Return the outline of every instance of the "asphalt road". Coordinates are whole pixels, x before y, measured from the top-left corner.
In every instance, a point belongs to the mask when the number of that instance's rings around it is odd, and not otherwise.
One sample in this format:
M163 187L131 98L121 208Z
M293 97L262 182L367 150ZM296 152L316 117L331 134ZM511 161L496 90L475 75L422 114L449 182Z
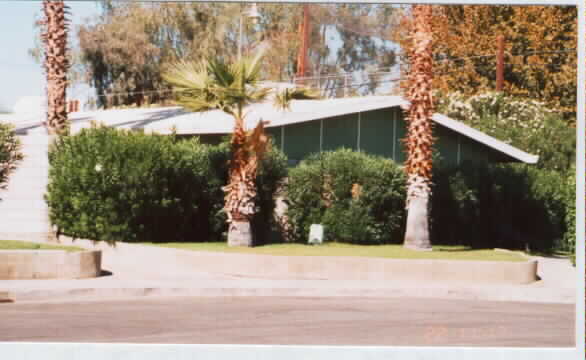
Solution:
M0 341L69 342L180 343L228 344L349 345L449 346L575 347L575 306L568 305L429 299L316 298L233 297L229 298L166 298L60 303L12 303L0 304Z

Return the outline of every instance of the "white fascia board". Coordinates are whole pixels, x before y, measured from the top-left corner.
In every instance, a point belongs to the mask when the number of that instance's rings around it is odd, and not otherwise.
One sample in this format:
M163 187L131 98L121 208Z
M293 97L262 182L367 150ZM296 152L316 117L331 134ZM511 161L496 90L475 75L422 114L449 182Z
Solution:
M441 114L433 114L433 121L443 126L468 137L480 143L484 144L524 163L533 164L537 163L539 156L527 153L517 148L507 144L480 131L468 126L463 123L450 118Z

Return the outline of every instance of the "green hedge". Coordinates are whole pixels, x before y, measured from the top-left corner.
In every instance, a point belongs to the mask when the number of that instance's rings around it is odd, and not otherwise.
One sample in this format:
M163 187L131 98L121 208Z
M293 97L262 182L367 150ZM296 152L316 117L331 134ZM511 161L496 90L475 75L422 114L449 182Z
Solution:
M431 212L432 224L432 243L441 244L459 244L482 248L496 247L526 249L546 252L558 250L570 251L572 247L568 242L568 234L572 225L568 216L568 206L572 204L568 197L571 185L563 173L520 164L496 164L479 167L469 163L458 168L448 167L435 169Z
M23 159L20 150L20 142L14 134L12 126L5 124L0 124L0 188L4 188L6 187L9 174L14 170L19 160Z
M404 223L405 176L395 163L387 159L345 149L335 151L316 154L302 161L299 166L290 170L288 188L288 198L289 206L287 214L291 227L293 240L303 242L307 240L310 225L314 223L325 225L325 241L332 241L365 244L401 242ZM354 187L355 195L351 194Z
M74 237L109 241L150 241L154 242L211 241L223 240L227 229L225 216L222 209L224 194L221 188L226 184L230 152L228 144L224 142L218 146L203 145L196 139L179 140L176 136L147 135L140 132L127 132L104 127L86 129L74 136L62 138L49 151L50 168L48 192L46 199L49 205L51 222L57 226L60 232ZM271 183L278 181L286 166L282 155L272 151L266 161L269 165L260 176L259 216L265 216L273 210L264 199L272 197L270 193L276 186ZM263 234L257 235L262 241Z
M563 173L520 164L478 164L466 163L459 167L447 167L436 164L433 181L431 211L431 235L433 244L464 245L476 248L492 248L496 247L546 252L574 250L575 218L574 178ZM401 170L389 160L347 150L340 150L314 155L290 170L288 192L289 208L287 213L294 241L306 242L311 223L320 223L325 225L326 240L361 244L402 243L406 213L404 208L405 194L405 178ZM362 195L355 200L351 192L354 183L363 186Z

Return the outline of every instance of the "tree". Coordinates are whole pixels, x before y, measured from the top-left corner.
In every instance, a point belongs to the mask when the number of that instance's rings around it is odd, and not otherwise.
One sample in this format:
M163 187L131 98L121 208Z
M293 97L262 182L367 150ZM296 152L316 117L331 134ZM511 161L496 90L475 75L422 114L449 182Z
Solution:
M43 7L44 19L40 22L44 29L41 37L44 48L44 62L43 64L47 81L47 118L46 123L48 131L50 135L65 135L69 133L69 128L66 105L67 75L69 64L69 60L67 54L67 34L69 21L66 16L68 7L62 1L43 0Z
M166 66L182 59L197 61L213 57L229 63L237 59L233 51L238 45L238 20L246 5L223 3L147 3L102 1L103 14L87 24L80 26L78 33L82 71L88 80L97 90L99 106L133 105L147 102L162 103L172 98L169 88L160 75ZM311 7L312 26L310 35L309 62L313 73L331 73L359 71L384 61L388 65L394 64L394 51L387 43L379 41L371 36L389 23L392 14L391 7L378 5L315 5ZM261 15L257 24L247 21L243 22L244 53L252 53L260 43L271 42L263 64L262 75L263 79L275 81L288 81L294 76L297 66L297 57L299 42L298 28L302 17L301 6L294 4L259 4L258 8ZM342 91L340 78L320 82L330 95ZM341 39L341 48L334 54L331 37ZM360 34L355 28L368 29L368 33Z
M229 224L228 242L229 246L252 246L252 238L250 222L255 212L256 187L255 183L258 166L269 145L264 129L264 124L261 120L254 130L247 132L245 128L245 109L247 105L265 100L272 89L259 86L259 77L264 51L260 51L255 57L246 57L229 65L218 59L212 59L196 63L183 61L173 65L163 75L163 79L171 84L177 93L177 103L194 112L202 112L215 109L221 110L234 117L235 124L231 142L232 150L232 158L230 164L228 185L223 188L226 193L224 209L227 215ZM307 91L292 91L280 96L285 109L292 98L307 98L311 96Z
M431 26L432 14L432 7L428 5L413 5L412 10L413 22L410 52L410 65L407 82L406 97L409 101L406 117L408 124L406 144L407 150L407 159L405 165L407 176L407 220L404 247L416 250L431 250L431 244L429 235L428 210L431 193L430 187L432 167L432 147L433 143L432 128L433 103L432 94L433 67L432 56L432 30Z
M161 74L165 66L181 59L197 61L210 56L224 58L229 53L222 50L236 41L230 24L239 8L239 4L221 4L199 3L188 4L174 3L144 4L132 2L109 3L101 16L92 23L80 26L78 33L80 48L87 78L97 91L99 106L106 107L110 106L165 102L171 98L170 89L162 79Z
M451 5L434 7L433 25L434 29L433 42L436 63L434 82L434 88L444 93L459 92L468 96L487 92L495 89L497 35L504 35L505 42L504 92L511 95L544 102L552 109L562 114L570 124L575 122L577 53L577 15L575 7L565 6ZM393 30L393 38L405 50L412 46L406 36L412 19L406 17L404 23Z

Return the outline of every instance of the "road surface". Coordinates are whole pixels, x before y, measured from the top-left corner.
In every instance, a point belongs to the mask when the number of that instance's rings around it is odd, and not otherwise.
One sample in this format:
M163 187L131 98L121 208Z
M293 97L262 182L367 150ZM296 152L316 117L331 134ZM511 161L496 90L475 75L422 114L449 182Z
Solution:
M557 347L575 347L575 307L571 305L406 298L301 298L245 297L211 298L158 298L58 303L14 303L0 304L0 341L165 343L322 345L466 346Z

